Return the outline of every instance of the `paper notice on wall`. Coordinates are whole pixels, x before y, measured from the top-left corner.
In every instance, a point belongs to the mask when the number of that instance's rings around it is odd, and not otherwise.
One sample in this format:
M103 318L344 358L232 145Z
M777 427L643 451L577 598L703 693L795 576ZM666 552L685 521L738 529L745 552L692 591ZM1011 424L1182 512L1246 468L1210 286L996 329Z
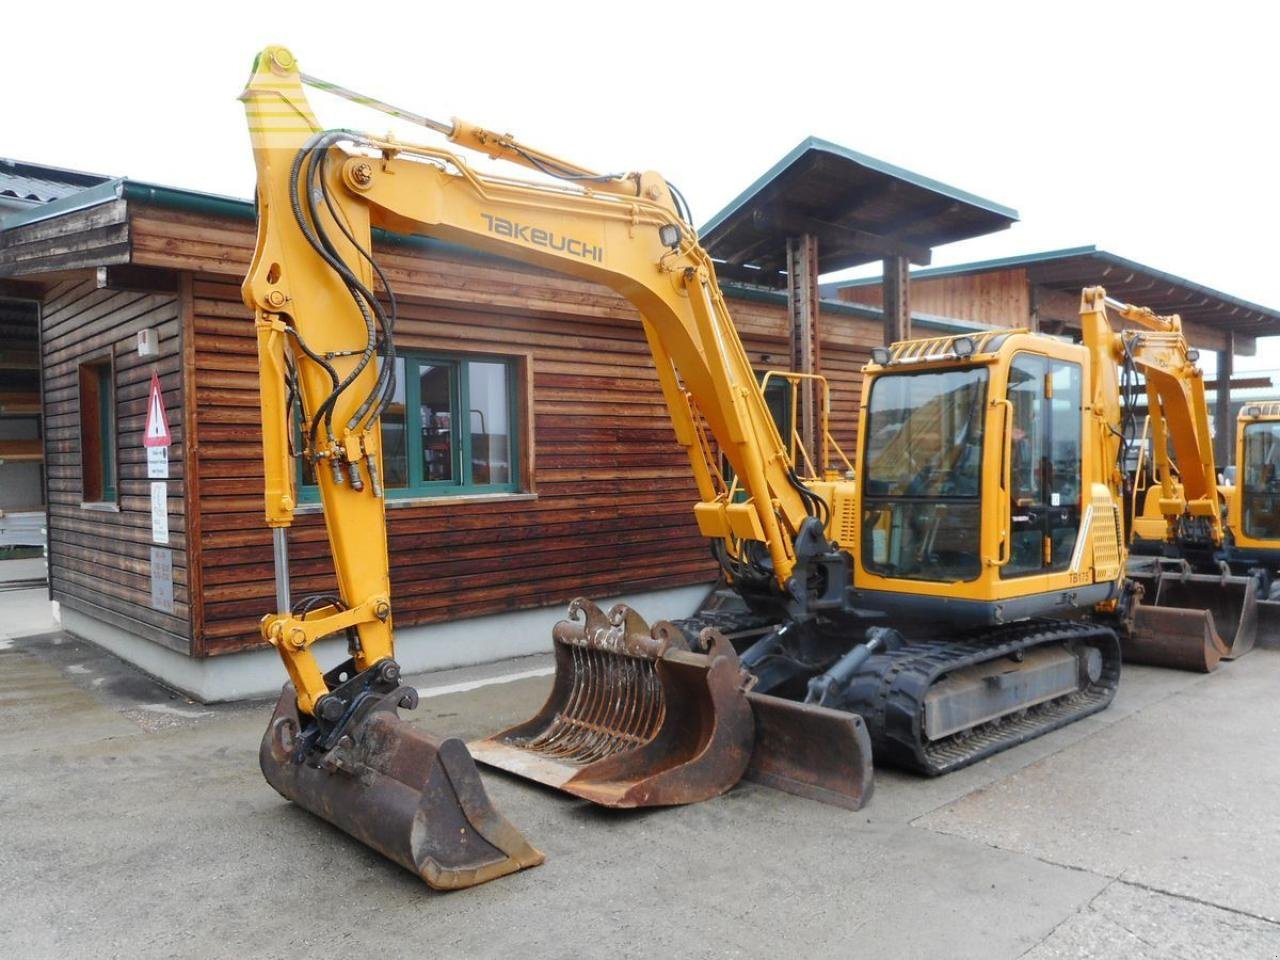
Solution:
M169 544L169 532L167 502L167 483L162 480L151 482L151 489L152 538L154 543L163 544Z
M167 479L169 475L169 447L146 447L147 459L148 477L152 479Z
M151 551L151 606L160 612L174 613L172 550L166 547L152 546Z

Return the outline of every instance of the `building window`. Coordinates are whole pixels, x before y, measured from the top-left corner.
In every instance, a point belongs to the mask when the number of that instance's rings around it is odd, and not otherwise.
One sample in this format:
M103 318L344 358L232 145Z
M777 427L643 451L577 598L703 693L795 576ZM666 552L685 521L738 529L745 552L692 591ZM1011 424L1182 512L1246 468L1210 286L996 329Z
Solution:
M398 498L516 491L520 489L519 449L518 362L511 359L411 353L396 356L396 393L382 416L383 484L389 498ZM300 499L314 502L319 498L311 465L303 464Z
M82 465L82 500L87 503L115 502L117 498L116 470L117 466L114 375L111 358L104 358L79 367L80 430Z

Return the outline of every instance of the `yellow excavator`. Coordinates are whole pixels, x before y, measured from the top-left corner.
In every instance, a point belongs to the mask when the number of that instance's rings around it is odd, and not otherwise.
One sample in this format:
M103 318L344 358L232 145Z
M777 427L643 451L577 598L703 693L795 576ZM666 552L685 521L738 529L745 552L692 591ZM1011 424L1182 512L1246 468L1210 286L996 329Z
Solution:
M259 751L265 777L281 793L441 888L465 887L542 862L542 854L492 808L464 743L419 732L397 716L418 702L394 658L379 417L394 393L395 296L372 255L372 228L423 233L605 284L636 304L680 444L687 448L703 501L694 510L705 533L758 546L778 585L802 605L816 562L848 563L822 536L823 500L797 479L702 250L674 191L655 173L602 176L464 120L441 124L302 75L290 51L272 46L257 56L243 99L257 168L258 242L241 294L255 316L260 370L266 521L274 532L277 609L262 619L261 636L278 650L289 678ZM713 631L699 637L697 650L670 624L649 625L624 605L605 612L581 599L555 633L558 708L527 735L511 733L521 772L611 807L680 804L717 796L746 774L781 789L857 808L871 787L871 753L861 717L754 693L731 644ZM425 125L458 144L561 182L552 185L481 174L452 151L320 127L305 98L304 82ZM316 475L339 589L337 595L294 598L290 595L286 532L295 515L297 459L302 458ZM316 640L346 635L350 658L326 671L311 652ZM718 463L723 451L753 497L730 503ZM295 422L301 422L299 450L290 443Z
M1226 506L1227 544L1222 556L1233 572L1251 577L1257 581L1259 638L1273 644L1280 640L1280 401L1245 403L1238 416L1234 481L1222 488Z
M262 619L262 636L278 650L289 677L259 751L264 775L278 791L442 888L466 886L537 864L543 856L489 805L472 758L611 807L671 805L713 798L744 778L856 810L871 789L871 756L931 774L943 773L1108 706L1119 680L1120 634L1141 636L1148 610L1124 575L1122 398L1116 371L1134 344L1108 327L1102 290L1085 291L1082 347L1018 331L904 342L876 350L866 370L859 450L846 473L782 437L678 193L656 173L600 174L466 121L437 122L302 74L288 50L270 46L259 55L243 96L257 165L258 238L242 296L255 315L261 376L266 518L276 541L277 610ZM692 510L738 600L735 608L651 626L634 610L576 600L553 634L557 673L546 706L529 721L469 745L417 731L396 714L417 704L394 659L379 419L393 393L395 298L372 253L373 228L424 234L603 284L635 304L679 445L687 452L699 497ZM319 126L306 101L304 83L425 126L458 145L540 174L546 182L482 174L451 150ZM294 517L298 458L317 476L339 589L336 596L291 598L285 532ZM350 658L325 671L311 650L317 639L346 635ZM1204 644L1204 612L1181 635L1191 646ZM290 445L292 422L301 422L299 449ZM1169 377L1190 375L1170 361Z
M1147 457L1148 439L1145 425L1140 443L1134 482L1131 568L1141 577L1163 566L1159 574L1178 591L1187 583L1210 604L1213 596L1236 596L1248 589L1244 581L1252 579L1257 597L1256 634L1272 640L1280 631L1280 599L1275 578L1280 571L1280 414L1280 401L1245 403L1237 418L1234 481L1216 484L1219 521L1216 525L1192 522L1178 507L1185 493L1178 465L1160 461L1160 447L1154 435L1149 467ZM1246 616L1233 631L1231 621L1222 624L1223 658L1232 659L1253 647L1255 622Z

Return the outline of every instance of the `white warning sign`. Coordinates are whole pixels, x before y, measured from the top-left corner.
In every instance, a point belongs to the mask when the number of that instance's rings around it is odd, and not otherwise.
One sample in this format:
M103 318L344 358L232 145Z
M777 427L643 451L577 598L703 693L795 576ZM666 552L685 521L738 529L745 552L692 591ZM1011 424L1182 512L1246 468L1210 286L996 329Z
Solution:
M169 530L167 500L167 483L163 481L151 481L152 537L154 543L164 545L169 544Z
M145 447L169 447L172 441L158 375L153 371L148 402L148 409L143 441Z

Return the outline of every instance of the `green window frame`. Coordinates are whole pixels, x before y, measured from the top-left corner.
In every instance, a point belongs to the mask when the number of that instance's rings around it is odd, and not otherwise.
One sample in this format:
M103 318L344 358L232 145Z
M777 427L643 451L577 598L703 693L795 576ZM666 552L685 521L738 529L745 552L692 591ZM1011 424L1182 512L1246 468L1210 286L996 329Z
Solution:
M383 417L384 486L387 500L396 500L497 493L516 493L524 489L521 465L523 423L519 408L520 360L507 356L412 351L397 353L397 403L404 411L398 415L386 412ZM494 482L484 475L494 462L491 456L477 461L476 438L489 438L486 411L472 406L472 387L480 366L501 366L505 396L506 442L506 481ZM432 369L447 371L448 410L432 413L432 424L424 424L422 374ZM427 432L434 431L449 456L448 477L431 479L427 458ZM299 458L299 501L305 503L319 502L319 489L311 475L310 465ZM399 445L405 459L399 472L406 478L402 486L391 486L397 473L389 461ZM401 444L389 443L388 427L395 425L404 432ZM301 450L301 429L295 419L295 441ZM437 415L448 412L447 423Z

